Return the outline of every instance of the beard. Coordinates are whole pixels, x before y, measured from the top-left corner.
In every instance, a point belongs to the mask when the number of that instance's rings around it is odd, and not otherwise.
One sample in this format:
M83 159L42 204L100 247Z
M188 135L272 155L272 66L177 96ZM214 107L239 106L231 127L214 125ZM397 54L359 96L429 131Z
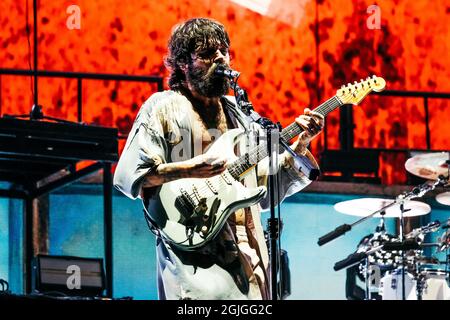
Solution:
M193 67L191 63L188 66L187 79L195 91L203 96L210 98L220 97L228 93L230 86L230 82L228 78L220 75L216 75L214 72L219 65L214 64L208 69L204 69ZM226 68L226 65L220 65Z

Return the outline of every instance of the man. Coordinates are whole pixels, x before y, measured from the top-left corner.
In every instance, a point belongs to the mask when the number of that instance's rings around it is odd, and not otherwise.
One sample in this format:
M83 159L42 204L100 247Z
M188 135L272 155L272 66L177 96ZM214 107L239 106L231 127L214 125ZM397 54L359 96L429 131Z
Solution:
M248 123L245 116L236 106L233 99L226 97L230 84L228 79L213 72L218 66L229 67L230 61L229 51L230 39L222 24L209 19L200 18L189 20L175 28L169 41L169 50L165 65L171 70L169 85L171 90L153 94L140 109L118 164L114 178L114 185L131 199L157 197L161 184L183 178L206 178L218 175L226 170L227 161L222 155L204 156L204 152L216 137L214 133L220 134L232 128L242 128L248 131L259 129L257 125ZM194 252L182 251L160 237L157 242L158 268L158 290L160 299L270 299L268 272L268 252L260 219L260 207L268 208L268 196L260 204L236 211L227 220L223 228L214 239ZM278 171L280 178L279 192L281 199L303 189L310 181L299 172L291 167L292 157L285 151L280 157L280 167ZM323 128L323 117L305 108L305 114L295 120L304 130L292 147L296 152L306 155L317 165L313 157L306 148L309 143ZM247 186L267 183L267 165L259 164L242 182ZM200 148L188 148L181 161L179 157L179 145L198 145L199 141ZM245 152L245 146L239 145L240 153Z

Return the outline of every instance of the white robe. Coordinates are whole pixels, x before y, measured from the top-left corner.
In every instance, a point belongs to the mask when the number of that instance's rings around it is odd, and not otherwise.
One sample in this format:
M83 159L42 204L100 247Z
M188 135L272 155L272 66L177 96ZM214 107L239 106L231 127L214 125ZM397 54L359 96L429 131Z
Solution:
M157 240L158 276L158 291L160 299L270 299L268 273L269 260L266 242L260 216L260 210L269 208L269 196L257 204L240 212L245 218L245 226L236 221L235 214L232 214L217 237L196 252L183 252L171 247L169 243L161 239ZM202 137L198 130L199 124L191 103L186 97L176 91L165 91L153 94L142 106L131 130L117 166L114 177L114 186L132 199L140 198L143 177L160 163L172 162L172 149L182 142L181 135L188 132L193 142ZM311 181L292 168L283 152L280 156L280 169L278 173L280 183L278 187L281 200L307 186ZM234 126L242 128L249 132L253 130L261 131L258 125L248 123L244 114L234 106L234 98L224 97L222 101L225 109ZM267 161L263 161L245 177L244 183L248 188L267 183ZM191 158L200 154L203 150L193 147L190 154L184 156ZM245 144L241 143L240 152L244 151Z

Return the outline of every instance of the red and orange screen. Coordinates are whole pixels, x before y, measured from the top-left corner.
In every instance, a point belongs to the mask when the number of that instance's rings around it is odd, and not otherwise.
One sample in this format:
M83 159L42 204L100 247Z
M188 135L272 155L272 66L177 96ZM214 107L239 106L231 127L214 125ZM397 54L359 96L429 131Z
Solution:
M359 80L373 74L383 77L387 82L387 89L441 92L450 92L450 71L448 67L450 47L450 2L445 0L363 1L335 0L224 0L220 1L204 0L189 1L145 0L122 1L114 0L60 0L56 1L38 1L38 18L39 69L43 70L168 76L163 63L168 38L174 25L183 20L193 17L211 17L225 24L231 38L232 67L241 72L240 83L248 92L256 111L286 126L307 106L314 107L334 95L342 85ZM396 98L368 96L353 110L355 125L355 147L426 149L424 100L420 98ZM127 82L87 80L83 84L83 122L118 127L122 134L128 133L139 107L156 89L155 85ZM20 0L2 0L0 4L0 68L29 69L33 62L33 27L32 0ZM76 80L41 78L39 82L39 98L45 115L77 121L77 101ZM0 114L27 114L32 104L32 79L28 77L5 76L1 76ZM431 148L437 150L448 149L449 102L443 99L429 99ZM405 155L386 152L382 157L380 172L383 184L405 183L406 175L404 168ZM339 149L339 112L335 111L328 116L326 146L331 149ZM81 11L80 29L69 29L66 24L70 14L66 8L75 4ZM374 14L367 9L374 4L379 7L380 28L368 28L368 21ZM325 146L325 135L312 144L313 153L318 157ZM27 40L26 23L30 26L30 47Z

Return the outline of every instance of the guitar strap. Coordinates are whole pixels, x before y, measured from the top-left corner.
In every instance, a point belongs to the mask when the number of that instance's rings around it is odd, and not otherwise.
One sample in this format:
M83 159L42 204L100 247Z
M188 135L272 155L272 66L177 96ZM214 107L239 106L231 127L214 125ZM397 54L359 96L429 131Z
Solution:
M143 200L142 203L144 207L143 210L144 217L148 227L151 232L155 235L157 240L156 245L160 245L159 244L162 239L162 236L157 225L153 220L148 212L146 208L148 207L148 200Z
M247 131L249 130L249 125L246 121L245 115L244 115L228 97L223 97L222 102L224 100L227 111L233 115L233 117L231 117L232 121L236 127L238 127L236 121L234 120L237 120L243 128Z
M249 126L247 122L245 120L245 115L237 109L236 105L227 97L223 97L223 100L225 103L227 111L232 114L233 117L231 117L235 126L238 127L236 121L237 120L243 128L247 131L249 130ZM246 213L245 208L242 208L235 211L235 221L236 225L246 226L245 225L245 220Z

